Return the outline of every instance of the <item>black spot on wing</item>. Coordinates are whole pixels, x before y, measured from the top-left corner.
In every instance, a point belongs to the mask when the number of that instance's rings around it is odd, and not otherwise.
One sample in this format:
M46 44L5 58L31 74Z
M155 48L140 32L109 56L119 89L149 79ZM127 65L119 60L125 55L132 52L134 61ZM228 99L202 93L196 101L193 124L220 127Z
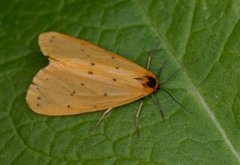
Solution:
M69 95L73 96L77 93L75 91L71 91L73 92Z
M92 75L94 73L92 71L88 71L88 74Z

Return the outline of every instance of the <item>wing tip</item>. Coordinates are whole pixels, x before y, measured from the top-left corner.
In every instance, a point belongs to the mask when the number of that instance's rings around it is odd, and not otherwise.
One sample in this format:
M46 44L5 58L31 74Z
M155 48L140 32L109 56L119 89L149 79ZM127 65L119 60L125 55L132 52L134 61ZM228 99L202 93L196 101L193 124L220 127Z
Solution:
M40 34L39 33L38 39L38 43L40 46L41 48L41 45L52 37L58 35L56 34L60 34L57 32L52 31L48 32L44 32Z
M60 35L60 33L53 31L49 31L51 32L44 32L39 35L38 39L38 43L41 51L45 56L49 56L50 53L52 49L52 45L57 35Z

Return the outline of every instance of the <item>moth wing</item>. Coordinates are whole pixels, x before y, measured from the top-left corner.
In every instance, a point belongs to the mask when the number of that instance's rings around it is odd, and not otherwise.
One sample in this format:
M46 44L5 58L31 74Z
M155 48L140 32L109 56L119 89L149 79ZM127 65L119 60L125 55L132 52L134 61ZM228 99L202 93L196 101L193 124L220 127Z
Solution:
M33 80L33 84L31 84L26 97L27 102L31 109L37 113L47 115L59 116L66 115L71 115L102 110L119 106L133 101L145 96L150 93L145 92L140 82L133 79L125 76L121 74L116 77L116 81L110 77L115 74L107 74L99 68L95 72L94 74L90 74L86 71L90 68L83 66L81 70L76 70L71 62L63 63L53 59L51 59L49 65L39 71Z
M40 48L44 55L48 56L51 58L59 59L64 59L68 58L73 59L77 58L84 62L98 63L98 65L113 66L117 68L121 68L123 70L128 70L128 72L132 71L130 72L144 73L148 72L146 69L141 67L133 62L130 61L112 52L108 51L93 44L84 40L79 39L63 34L55 32L45 32L47 33L42 33L39 37L39 44Z
M39 36L39 45L44 55L48 56L50 61L49 65L38 72L28 90L26 98L27 102L31 109L37 113L48 115L70 115L102 110L115 107L126 104L145 96L153 92L153 88L146 84L149 80L148 78L155 77L152 73L132 62L115 54L83 40L78 39L62 34L54 32L47 32L49 33L44 33Z

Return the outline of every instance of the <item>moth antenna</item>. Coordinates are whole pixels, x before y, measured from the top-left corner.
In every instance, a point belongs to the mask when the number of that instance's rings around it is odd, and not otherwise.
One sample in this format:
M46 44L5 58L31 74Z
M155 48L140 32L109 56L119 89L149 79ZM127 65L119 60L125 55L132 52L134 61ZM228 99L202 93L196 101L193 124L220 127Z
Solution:
M157 98L156 98L154 94L151 94L153 101L157 107L164 121L164 118L165 120L164 114L161 107L159 102Z
M168 79L162 83L161 84L162 86L172 79L175 75L186 67L190 66L191 65L192 65L198 61L199 61L199 58L197 58L197 59L191 62L192 63L187 63L186 65L181 67L173 73L169 76L171 77L168 77Z
M156 74L157 79L159 79L162 71L165 66L167 62L165 60L162 64L162 65Z
M188 109L183 106L169 91L165 90L167 89L160 88L159 90L163 91L164 92L169 96L181 107L186 111L190 113L191 113Z
M169 76L168 79L161 83L161 87L162 86L172 79L175 75L176 77L176 74L182 70L182 69L186 67L184 66L181 67Z

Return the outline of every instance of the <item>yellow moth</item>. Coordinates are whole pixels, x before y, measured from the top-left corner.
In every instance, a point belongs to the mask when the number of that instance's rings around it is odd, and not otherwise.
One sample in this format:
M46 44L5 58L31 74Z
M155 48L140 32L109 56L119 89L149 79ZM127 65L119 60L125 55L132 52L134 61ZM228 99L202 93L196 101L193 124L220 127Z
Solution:
M29 106L33 111L39 114L54 116L72 115L110 109L129 103L144 97L156 91L159 87L159 83L153 73L126 59L116 54L106 50L86 41L78 39L62 34L55 32L47 32L41 34L38 41L40 48L44 55L49 57L49 65L39 71L33 79L33 82L30 86L27 93L26 99Z

